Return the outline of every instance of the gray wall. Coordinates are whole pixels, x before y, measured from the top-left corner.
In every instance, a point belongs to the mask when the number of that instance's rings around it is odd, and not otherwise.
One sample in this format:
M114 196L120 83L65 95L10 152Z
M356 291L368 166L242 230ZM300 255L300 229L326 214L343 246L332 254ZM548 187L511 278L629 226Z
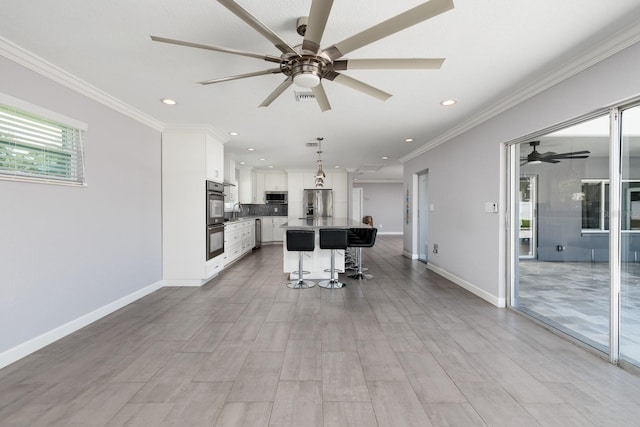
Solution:
M494 304L504 306L505 296L505 201L506 174L503 161L504 143L640 94L640 44L636 44L535 96L441 145L405 163L404 180L410 191L412 209L414 201L414 173L429 168L429 201L435 206L429 217L429 230L430 242L439 244L439 254L430 253L429 262L432 267L448 275ZM417 222L413 215L404 229L404 249L406 254L413 255L415 251L414 232ZM484 213L484 202L502 201L499 214Z
M86 172L88 187L83 188L5 181L0 180L0 223L2 227L0 242L0 326L0 354L117 300L162 280L160 132L140 123L0 56L0 92L78 120L88 124L86 147Z
M382 234L387 233L401 234L403 231L403 214L402 210L403 204L402 187L402 183L354 183L353 188L363 188L363 214L373 216L374 222L374 226L378 228L378 233Z

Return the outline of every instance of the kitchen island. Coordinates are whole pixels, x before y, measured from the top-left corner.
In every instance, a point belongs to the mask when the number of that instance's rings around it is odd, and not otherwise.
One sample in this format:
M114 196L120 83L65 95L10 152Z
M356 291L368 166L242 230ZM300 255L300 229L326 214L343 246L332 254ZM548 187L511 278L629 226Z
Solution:
M295 273L298 269L298 252L291 252L287 251L286 238L286 229L307 229L317 230L323 228L369 228L369 226L357 220L342 217L310 218L303 218L289 217L286 223L280 227L285 229L285 233L283 245L283 271L290 274L290 280L297 280L299 274ZM331 263L331 251L327 249L320 249L319 240L319 233L315 232L315 250L312 252L304 252L304 270L311 273L303 275L305 279L330 279L330 271L324 271L330 269ZM336 250L335 259L335 267L337 271L344 272L344 264L345 255L343 250Z

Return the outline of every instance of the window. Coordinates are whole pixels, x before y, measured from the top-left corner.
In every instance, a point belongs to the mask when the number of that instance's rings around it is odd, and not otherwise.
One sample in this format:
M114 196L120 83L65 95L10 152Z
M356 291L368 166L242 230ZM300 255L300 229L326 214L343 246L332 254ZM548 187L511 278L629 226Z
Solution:
M74 185L85 185L83 149L84 130L76 127L70 126L58 121L40 116L4 103L0 103L0 178L7 179L69 184Z
M582 180L582 229L585 231L609 231L609 180ZM622 189L621 196L621 200L623 208L622 213L621 229L624 231L636 231L640 230L640 181L630 180L625 180L621 183Z

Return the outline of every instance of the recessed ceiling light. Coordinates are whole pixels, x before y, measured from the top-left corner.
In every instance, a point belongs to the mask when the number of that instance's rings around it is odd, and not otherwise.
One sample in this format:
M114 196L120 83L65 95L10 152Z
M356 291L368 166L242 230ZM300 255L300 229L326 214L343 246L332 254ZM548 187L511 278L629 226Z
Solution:
M335 165L335 166L333 167L337 169L341 167L339 165Z
M245 163L247 162L242 161L238 164L243 165L247 164Z
M409 143L414 141L414 139L412 138L407 138L406 137L405 142Z
M457 103L458 102L454 99L448 99L440 102L441 105L444 106L451 106Z
M383 156L382 158L383 160L387 160L390 158L387 156Z
M261 161L265 161L267 159L263 158L258 159Z
M233 136L237 136L240 134L237 132L232 132L234 131L230 132L229 131L229 135Z
M161 102L167 105L175 105L178 103L174 100L169 98L165 98L161 99Z
M247 148L247 150L251 152L255 151L255 148Z

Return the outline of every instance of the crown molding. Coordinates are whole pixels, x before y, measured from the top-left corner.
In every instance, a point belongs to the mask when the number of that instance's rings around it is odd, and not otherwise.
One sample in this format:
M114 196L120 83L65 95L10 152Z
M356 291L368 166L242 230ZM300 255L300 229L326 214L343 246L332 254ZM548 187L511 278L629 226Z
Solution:
M640 25L634 23L596 45L590 47L578 56L574 56L570 61L528 84L524 85L521 89L509 96L505 97L468 120L431 140L419 148L400 158L399 161L403 164L452 139L504 112L567 79L572 77L640 41Z
M29 69L62 85L125 115L158 131L162 131L164 124L152 117L123 102L41 58L24 49L4 38L0 37L0 55Z
M377 179L365 180L359 179L353 181L353 185L366 184L402 184L404 181L401 179Z
M229 143L229 138L212 126L207 124L167 124L161 129L163 133L171 132L194 133L208 133L217 140L223 144Z

